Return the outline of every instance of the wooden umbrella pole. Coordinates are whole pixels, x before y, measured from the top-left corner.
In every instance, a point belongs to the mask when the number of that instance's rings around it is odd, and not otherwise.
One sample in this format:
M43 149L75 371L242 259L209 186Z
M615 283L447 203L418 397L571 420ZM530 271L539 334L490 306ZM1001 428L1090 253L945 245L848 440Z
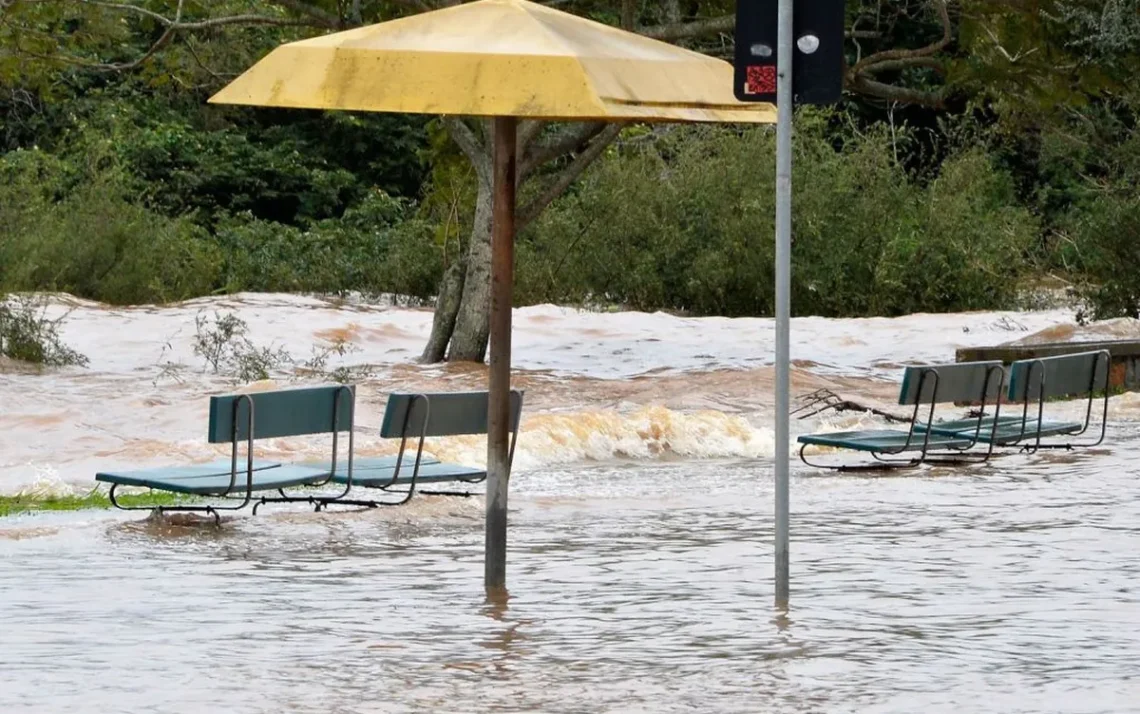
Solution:
M495 117L494 122L493 197L489 390L485 557L485 586L489 595L505 593L506 583L507 509L509 480L510 398L511 332L515 221L515 201L517 122L516 117Z

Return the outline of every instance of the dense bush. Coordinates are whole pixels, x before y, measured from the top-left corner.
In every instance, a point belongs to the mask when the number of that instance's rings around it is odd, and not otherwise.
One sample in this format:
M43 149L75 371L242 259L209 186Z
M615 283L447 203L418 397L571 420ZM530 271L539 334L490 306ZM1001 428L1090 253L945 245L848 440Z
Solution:
M375 191L338 219L322 220L305 229L255 219L247 215L230 218L217 227L217 241L224 257L223 288L227 290L327 292L360 291L374 294L389 292L425 299L433 295L442 271L442 259L434 244L432 226L415 217L412 204Z
M669 141L606 159L590 173L573 194L554 205L527 235L519 249L520 301L592 300L618 302L640 309L675 309L707 314L742 315L771 314L773 306L774 198L774 138L770 130L678 129ZM934 180L922 185L894 161L894 139L877 132L843 137L837 150L822 121L808 116L796 139L792 305L798 314L843 315L898 314L911 311L991 308L1008 305L1038 228L1030 213L1017 205L1009 177L996 170L982 152L967 148L950 157Z
M1072 232L1073 243L1079 254L1086 281L1081 291L1094 318L1125 316L1140 318L1140 190L1134 185L1132 191L1106 194L1092 203L1087 209L1071 217L1069 226Z
M1015 298L1017 279L1031 267L1029 253L1039 228L1033 216L1016 202L1010 177L994 170L985 153L971 148L946 160L938 177L916 195L913 231L899 232L884 247L874 288L884 303L871 313L899 314L923 311L957 311L1009 307Z
M172 218L147 206L129 193L133 178L116 169L99 169L77 176L68 165L38 151L17 151L0 158L0 270L0 287L7 290L58 290L111 303L124 304L173 301L220 291L398 292L423 299L432 295L442 268L429 225L415 218L413 205L379 191L372 192L338 218L315 221L305 228L253 218L252 214L221 214L212 233L186 216Z
M61 290L112 303L158 302L229 291L391 292L426 300L434 294L444 267L443 244L461 235L432 201L422 204L369 187L321 156L304 156L294 138L267 145L235 133L211 133L171 121L105 136L106 116L77 124L67 151L17 150L0 156L0 290ZM1058 181L1031 211L1011 174L989 146L961 141L937 167L915 174L895 158L913 151L908 131L837 129L834 114L803 113L798 120L795 167L793 307L798 314L841 316L1010 307L1021 276L1033 267L1045 235L1049 260L1086 280L1085 296L1097 316L1136 314L1140 307L1135 179L1140 160L1124 149L1094 168L1095 154L1058 136L1039 140L1037 171L1074 175L1097 168L1096 182ZM519 239L517 252L518 302L618 303L641 310L683 310L698 314L767 315L773 311L774 138L771 130L673 127L654 137L644 133L613 149ZM1138 145L1117 139L1118 149Z
M1050 177L1049 189L1043 192L1055 216L1053 229L1048 235L1052 267L1077 280L1078 293L1090 315L1097 318L1124 316L1140 317L1140 134L1133 123L1115 117L1094 122L1074 122L1071 131L1063 135L1050 135L1044 138L1041 163Z
M8 290L60 290L113 303L135 303L168 301L208 293L216 283L221 256L204 229L185 219L164 217L130 199L122 177L110 171L78 180L57 162L34 152L13 152L0 161L0 174L6 179L0 187L0 286Z

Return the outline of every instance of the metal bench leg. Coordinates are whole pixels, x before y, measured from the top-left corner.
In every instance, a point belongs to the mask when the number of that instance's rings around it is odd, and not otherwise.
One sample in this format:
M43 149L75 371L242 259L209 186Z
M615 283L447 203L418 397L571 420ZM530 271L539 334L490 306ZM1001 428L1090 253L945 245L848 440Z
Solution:
M165 513L203 513L213 516L216 525L221 526L220 510L240 510L245 504L234 507L221 507L209 505L147 506L126 506L119 502L116 496L116 492L119 484L112 484L108 496L111 503L116 509L126 511L147 511L154 515L160 516Z
M877 454L872 452L871 456L878 460L877 463L857 464L827 464L815 463L807 459L804 452L808 444L801 445L799 456L802 462L811 467L842 472L887 471L917 468L921 463L920 459L892 460L884 459Z

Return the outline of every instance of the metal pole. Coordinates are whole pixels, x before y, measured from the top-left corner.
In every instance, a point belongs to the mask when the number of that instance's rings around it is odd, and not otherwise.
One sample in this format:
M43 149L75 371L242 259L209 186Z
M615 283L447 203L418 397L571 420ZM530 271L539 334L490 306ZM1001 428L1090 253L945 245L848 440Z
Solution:
M492 249L488 430L485 554L485 587L489 596L505 594L506 584L507 511L509 478L509 440L510 436L509 407L514 235L515 231L515 198L517 119L513 117L495 117L494 121Z
M775 600L777 608L787 609L789 597L789 426L790 356L789 352L791 248L791 214L792 122L793 0L778 0L777 79L777 133L775 287L776 334L775 340Z

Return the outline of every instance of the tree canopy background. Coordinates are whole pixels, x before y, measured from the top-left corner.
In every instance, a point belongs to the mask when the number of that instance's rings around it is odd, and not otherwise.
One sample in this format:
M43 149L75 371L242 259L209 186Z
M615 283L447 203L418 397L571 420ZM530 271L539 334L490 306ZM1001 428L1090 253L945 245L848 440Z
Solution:
M429 358L481 359L480 247L489 238L487 130L483 122L431 117L247 109L205 105L208 96L281 42L430 9L427 0L123 0L0 0L0 291L60 290L111 303L161 302L230 291L391 292L417 302L441 298ZM1049 275L1068 284L1093 316L1140 315L1140 93L1132 79L1140 69L1139 0L849 0L845 100L835 108L800 110L797 120L793 309L799 314L850 316L1017 306L1025 285ZM773 136L768 128L524 124L517 301L620 305L708 314L765 315L772 311ZM697 0L556 0L557 8L730 58L733 3Z

